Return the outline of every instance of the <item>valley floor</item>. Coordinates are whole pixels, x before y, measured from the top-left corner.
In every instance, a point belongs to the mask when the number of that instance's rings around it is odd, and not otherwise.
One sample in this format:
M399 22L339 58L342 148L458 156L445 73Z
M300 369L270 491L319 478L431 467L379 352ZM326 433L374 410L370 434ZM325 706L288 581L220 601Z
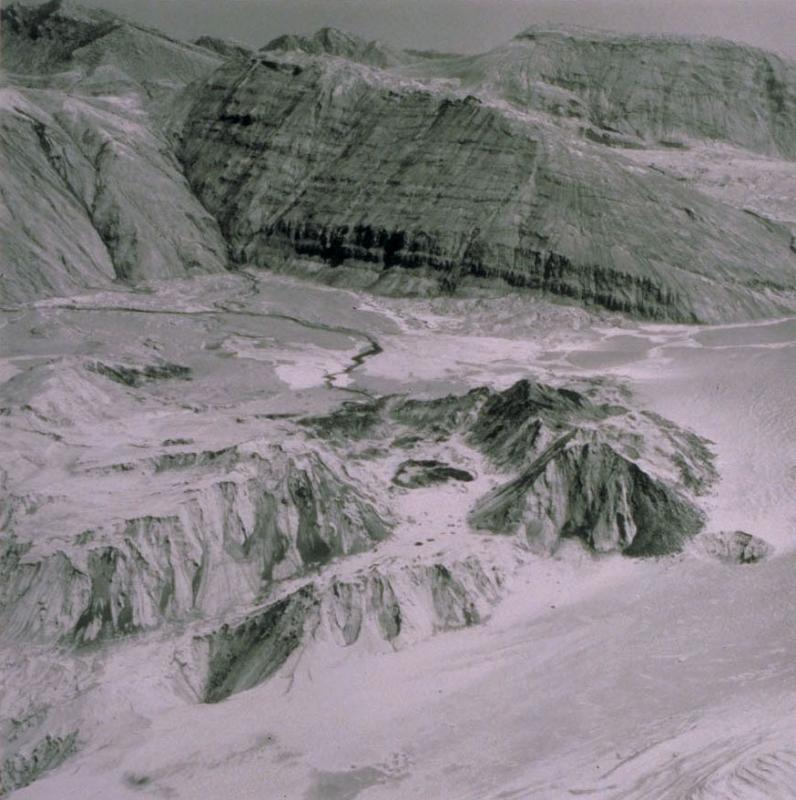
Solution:
M709 530L745 530L775 545L774 557L754 565L727 565L688 550L681 555L645 560L593 555L571 540L549 559L520 550L511 540L467 531L465 517L470 497L491 484L485 469L473 485L420 489L397 498L400 519L394 536L373 550L326 566L327 573L352 571L372 562L423 563L440 552L470 554L510 575L503 598L485 623L419 640L394 652L363 637L347 648L321 634L298 650L270 681L216 704L197 704L180 689L169 630L126 639L74 656L64 651L8 646L0 654L6 680L0 703L12 708L11 696L79 679L75 661L90 672L91 700L74 691L70 701L95 723L78 753L12 796L21 800L98 800L140 797L337 800L517 800L531 798L774 800L796 798L796 453L796 318L745 325L705 327L641 324L523 297L419 300L368 297L258 272L157 285L148 293L111 292L0 311L0 392L6 405L28 406L62 422L58 442L36 415L6 417L3 434L11 453L0 464L5 481L34 495L72 498L54 503L46 534L57 544L59 526L79 512L88 527L102 511L89 478L75 478L74 465L98 470L158 451L165 439L179 439L216 449L279 432L280 416L327 412L342 402L393 393L436 397L482 385L505 388L521 378L606 386L636 395L644 406L711 440L721 481L705 502ZM191 369L192 381L155 383L142 401L75 394L70 370L77 363L132 364L148 354ZM129 475L120 473L113 489L122 505Z

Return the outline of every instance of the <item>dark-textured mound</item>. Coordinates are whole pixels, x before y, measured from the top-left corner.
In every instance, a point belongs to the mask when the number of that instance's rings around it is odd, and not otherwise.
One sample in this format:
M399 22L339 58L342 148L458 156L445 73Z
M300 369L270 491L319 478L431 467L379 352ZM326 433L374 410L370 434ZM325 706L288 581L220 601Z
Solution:
M233 628L225 626L209 637L209 664L203 700L207 702L217 702L236 692L248 689L264 681L279 668L302 641L306 617L317 604L313 587L309 585L271 606L262 613Z
M44 773L59 766L78 749L78 737L77 730L63 736L47 735L33 746L30 752L26 753L18 752L5 758L0 765L0 796L5 796L15 790L31 784Z
M120 364L108 365L100 362L87 366L90 370L94 371L113 381L127 386L138 387L146 383L171 379L189 380L191 375L190 368L180 365L167 363L138 365Z
M548 552L555 549L560 538L574 536L581 538L597 552L620 551L629 555L650 556L678 551L686 541L701 530L705 519L698 509L680 493L650 475L608 445L577 442L570 444L576 433L572 432L553 443L524 473L480 500L468 519L474 528L505 534L519 534L532 549Z
M473 475L465 470L459 469L434 459L425 459L417 460L411 459L400 464L392 482L405 488L413 488L426 487L447 482L451 480L469 482L474 479Z
M525 546L541 552L553 552L563 537L578 537L596 552L618 551L630 555L649 556L679 551L685 542L701 530L705 518L693 500L715 480L712 458L703 441L655 415L636 415L622 406L594 402L580 392L521 380L502 393L480 388L466 394L429 400L395 398L345 406L330 416L303 420L305 425L349 455L357 456L356 443L405 442L416 451L461 441L481 452L498 471L513 475L475 503L468 517L473 529L514 536ZM434 458L414 458L402 463L394 479L400 486L414 487L450 477L448 465Z

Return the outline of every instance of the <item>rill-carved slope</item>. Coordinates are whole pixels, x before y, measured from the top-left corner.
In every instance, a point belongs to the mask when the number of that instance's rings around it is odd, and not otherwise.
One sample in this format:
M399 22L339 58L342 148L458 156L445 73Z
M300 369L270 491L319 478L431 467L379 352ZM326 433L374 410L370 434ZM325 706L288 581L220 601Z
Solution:
M396 519L395 490L406 494L450 479L467 485L471 528L516 536L523 547L550 552L562 537L577 536L593 549L643 555L675 551L702 526L702 516L693 501L714 479L710 455L701 440L661 420L615 405L595 403L578 392L521 381L503 393L484 389L436 400L390 398L346 406L330 416L305 419L303 427L318 438L279 447L262 442L214 451L187 451L83 470L75 476L76 492L84 480L119 491L116 477L123 474L127 493L139 492L138 515L117 511L121 496L93 523L80 520L48 539L43 533L50 509L69 498L6 495L0 507L0 617L3 639L84 643L155 628L163 623L228 614L260 600L281 581L296 578L335 559L373 548L388 537ZM491 493L471 483L484 468L495 475ZM450 468L440 459L442 453L458 453L467 469ZM409 463L426 470L417 481L393 480L405 474Z
M501 102L446 94L419 83L398 80L392 74L342 60L294 54L280 57L266 54L220 67L198 92L183 133L182 161L195 192L219 221L236 261L271 266L308 258L332 268L347 264L361 267L359 281L386 289L451 290L473 278L499 279L505 285L532 288L649 317L686 320L755 316L788 306L780 290L796 288L796 258L789 231L701 195L656 172L631 166L611 149L588 143L544 117L528 117Z
M226 269L226 246L213 219L193 195L164 137L153 127L133 96L122 102L7 88L0 90L0 162L4 178L0 193L0 244L3 255L0 301L11 302L50 295L69 294L108 286L110 282L170 278Z
M0 298L13 302L130 281L223 270L230 254L235 262L321 273L325 279L399 292L446 292L473 284L544 292L645 317L682 321L738 319L791 312L796 302L796 256L789 228L725 205L657 172L623 159L620 147L687 146L689 139L716 139L786 158L794 157L794 67L770 54L730 44L532 31L483 56L425 58L327 29L312 37L282 37L259 54L211 39L202 46L181 43L108 14L57 1L35 8L13 4L3 11L3 62L17 88L4 89L0 104L4 161L0 229L5 253ZM187 184L174 157L175 142L191 185Z
M521 108L545 111L563 117L573 117L594 126L605 135L625 136L625 143L680 145L689 138L724 140L752 150L796 159L796 64L770 52L719 39L633 35L583 29L538 26L522 32L510 42L484 54L436 61L432 66L436 75L459 80L468 90L493 92Z
M395 648L439 632L475 625L487 617L500 598L504 576L496 568L485 565L477 558L472 557L445 563L408 564L390 569L373 568L352 578L334 579L324 586L308 583L236 624L229 624L194 637L184 662L183 674L203 702L216 702L267 680L309 641L326 639L343 648L365 641L371 646Z
M70 543L55 550L16 538L13 513L3 524L10 535L0 541L0 614L4 638L69 641L83 643L154 628L166 621L178 621L197 614L218 614L251 602L275 580L292 577L338 556L365 550L386 537L390 528L367 498L347 481L340 463L330 467L317 454L291 455L276 446L257 453L210 453L188 465L200 468L205 464L217 479L188 493L168 516L142 515L78 534ZM126 471L155 469L165 481L164 471L182 469L180 461L160 464L124 465Z
M110 14L55 0L36 8L13 4L2 10L0 59L11 83L0 88L0 246L4 257L0 266L0 302L15 302L106 287L112 282L181 277L192 273L225 270L227 263L226 246L213 219L192 194L166 135L159 129L157 108L172 107L173 96L189 82L210 73L222 60L215 52L169 39L155 31L145 30Z
M0 737L9 752L0 769L0 784L5 790L26 784L74 753L103 724L106 699L92 672L95 657L126 665L133 648L147 667L130 691L156 695L152 702L218 702L298 666L308 649L356 647L386 653L441 632L482 623L505 593L527 551L554 553L566 537L580 540L585 549L647 556L675 551L703 525L696 499L715 477L704 442L659 418L626 408L602 389L584 392L521 381L503 392L485 388L437 399L390 397L345 405L332 414L276 423L259 438L214 449L197 447L188 439L167 440L146 454L135 448L126 460L68 459L69 473L51 496L42 491L25 495L8 492L8 476L0 471L0 644L14 656L9 684L35 687L25 696L0 692ZM115 404L154 381L185 377L184 368L136 370L90 363L81 383L66 384L86 419L100 419L98 382L106 383ZM434 514L417 519L413 515L453 496L458 509L455 523ZM5 410L43 425L56 419L27 404ZM38 660L42 644L59 645L61 677L48 659Z

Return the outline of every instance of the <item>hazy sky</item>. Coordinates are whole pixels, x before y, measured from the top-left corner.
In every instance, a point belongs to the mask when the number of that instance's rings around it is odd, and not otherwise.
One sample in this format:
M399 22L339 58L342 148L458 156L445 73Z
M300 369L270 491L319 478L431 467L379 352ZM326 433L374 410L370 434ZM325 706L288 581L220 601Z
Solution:
M181 38L192 38L205 33L236 39L256 47L285 32L310 32L330 24L370 38L378 38L400 46L469 52L488 49L507 40L528 25L547 22L567 23L626 31L696 33L741 40L782 52L796 59L796 0L82 0L83 5L98 6L126 14L129 18L152 25Z

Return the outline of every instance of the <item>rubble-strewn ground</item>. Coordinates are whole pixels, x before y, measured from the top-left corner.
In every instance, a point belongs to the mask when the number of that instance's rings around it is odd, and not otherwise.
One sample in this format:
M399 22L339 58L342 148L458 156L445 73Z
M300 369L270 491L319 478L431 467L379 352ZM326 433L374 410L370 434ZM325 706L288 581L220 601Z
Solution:
M4 556L2 659L3 781L19 798L182 797L301 798L492 797L793 797L796 735L792 572L796 555L796 433L792 411L795 321L713 327L648 325L523 298L381 300L254 271L34 303L2 311L3 498ZM622 549L620 532L607 528L599 542L572 533L540 554L532 529L475 530L471 513L488 493L534 468L534 456L575 425L580 432L560 446L582 459L583 442L604 442L706 514L706 532L745 530L773 546L758 563L716 558L716 541L652 560L594 551ZM556 486L568 480L567 459L547 466L531 494L555 525L584 512L559 502Z

